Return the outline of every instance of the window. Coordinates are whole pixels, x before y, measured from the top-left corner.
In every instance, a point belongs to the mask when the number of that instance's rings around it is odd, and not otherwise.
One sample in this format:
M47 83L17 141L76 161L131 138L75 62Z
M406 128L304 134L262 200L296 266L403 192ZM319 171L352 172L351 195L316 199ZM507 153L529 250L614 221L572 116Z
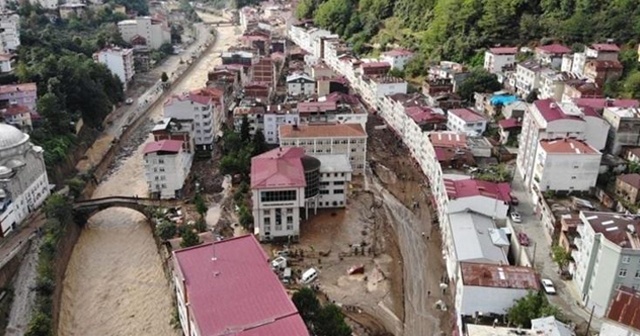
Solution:
M296 191L294 190L290 190L286 191L271 191L261 192L261 200L262 202L285 201L295 201L296 199Z
M574 180L576 179L576 176L572 176L571 179Z
M329 194L329 190L320 190L320 194L322 195L326 195Z
M622 259L622 263L625 264L629 264L631 259L631 257L629 256L623 256Z
M346 183L343 181L334 181L334 185L343 185Z
M620 268L618 275L620 277L624 277L622 278L626 277L627 273L627 269L622 268L621 270Z
M635 278L640 278L640 270L637 270L635 274Z
M293 224L288 224L287 226L286 224L286 229L289 230L293 230Z
M164 164L164 159L159 159L158 162L160 164Z
M340 189L335 189L337 190L333 190L333 194L344 194L344 190Z
M287 216L286 220L288 224L293 223L293 216Z
M293 214L293 209L289 208L287 210L286 208L286 213L289 214Z

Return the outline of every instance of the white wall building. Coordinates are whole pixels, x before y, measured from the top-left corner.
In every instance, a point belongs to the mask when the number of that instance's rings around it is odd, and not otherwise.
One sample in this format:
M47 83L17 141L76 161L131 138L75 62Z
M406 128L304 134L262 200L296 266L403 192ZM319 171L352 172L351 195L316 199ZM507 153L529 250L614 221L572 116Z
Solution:
M518 51L518 47L495 47L485 51L484 62L484 69L491 73L497 73L502 72L504 67L511 67L515 65L516 61L515 57Z
M41 147L31 144L29 136L12 126L0 123L0 223L1 229L0 236L4 236L18 227L26 217L40 206L50 194L50 188L43 156L44 151Z
M301 95L306 96L310 96L314 94L316 89L316 81L308 75L304 73L299 74L294 74L287 76L286 80L287 86L287 91L288 95L293 96L299 96Z
M4 54L14 52L17 50L20 45L20 19L19 15L13 12L5 12L0 15L0 53ZM57 0L56 5L57 7Z
M540 87L540 73L547 68L541 65L538 61L532 60L528 60L517 64L516 69L516 80L515 85L517 93L524 97L525 97L529 94L534 90L538 90Z
M587 144L583 141L572 139L556 139L554 140L540 140L537 152L533 177L533 182L532 186L541 192L550 190L555 191L587 191L596 185L597 176L598 177L602 154ZM535 190L531 192L535 195Z
M135 73L134 68L133 49L129 49L117 47L106 48L94 54L93 57L95 61L103 64L122 81L124 90L126 90L129 82L132 80Z
M408 83L402 79L390 76L372 77L365 77L361 80L362 96L363 100L370 106L374 107L378 106L379 99L388 96L401 93L406 95L408 87Z
M0 54L0 73L8 73L12 71L13 70L11 56L10 54Z
M395 49L383 53L381 60L390 64L392 69L403 70L405 66L414 55L414 53L408 50L404 49Z
M606 212L580 212L580 219L584 225L578 225L577 232L579 236L574 243L578 248L571 253L576 265L573 279L573 283L581 298L582 304L588 309L594 309L594 316L601 317L605 314L617 287L622 286L636 289L640 288L640 241L637 233L640 228L640 218L636 216Z
M485 132L487 125L487 119L479 114L467 108L462 108L460 109L453 109L448 111L447 117L448 119L447 124L447 128L452 131L464 133L469 136L477 136L482 134Z
M135 37L139 36L145 39L145 46L151 49L157 49L165 43L171 43L171 39L170 30L166 22L157 20L147 16L129 20L125 20L118 22L118 28L122 37L126 42L130 42Z
M145 176L150 194L154 194L163 199L172 199L182 197L183 187L191 167L193 156L183 150L183 142L178 140L163 140L151 142L145 145L144 152L144 160Z
M345 207L347 203L347 195L349 192L349 187L352 176L352 170L348 156L341 154L326 154L313 156L320 161L320 190L318 200L318 208L328 208Z
M299 114L294 112L289 112L269 111L265 113L263 118L264 122L264 127L263 129L265 137L265 141L270 144L279 144L279 127L282 125L296 125L301 123Z
M59 0L29 0L29 2L33 5L40 5L45 9L53 10L58 8L59 4Z
M192 121L194 128L194 133L192 136L197 150L208 151L213 150L213 145L217 131L221 125L216 125L216 113L224 113L216 110L211 97L193 92L171 97L164 105L164 117L169 118L174 118L178 120L185 120Z

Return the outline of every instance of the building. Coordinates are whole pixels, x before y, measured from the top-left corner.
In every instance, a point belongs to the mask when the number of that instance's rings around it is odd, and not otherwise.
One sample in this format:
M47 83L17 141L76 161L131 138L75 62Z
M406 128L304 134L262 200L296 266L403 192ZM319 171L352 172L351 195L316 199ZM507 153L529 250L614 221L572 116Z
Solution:
M112 47L103 49L93 55L94 61L104 64L112 73L118 77L123 84L124 91L126 90L129 82L132 80L135 73L134 66L133 49L129 49L117 47Z
M609 107L604 107L602 116L611 126L608 136L608 148L610 152L616 155L620 153L623 147L635 147L640 146L640 137L638 136L640 133L640 108L634 107L629 108Z
M309 96L315 94L316 88L316 82L313 78L306 74L302 73L300 74L294 74L287 76L286 80L287 86L287 94L291 96Z
M176 140L160 140L146 144L143 151L144 155L144 160L145 176L150 194L163 199L172 199L182 197L183 187L190 170L193 156L183 150L183 145L182 141Z
M390 71L391 67L390 63L386 62L364 62L360 64L359 73L365 76L384 76L388 75L389 71Z
M28 131L32 129L33 125L32 122L31 113L32 111L24 105L17 105L13 104L15 105L10 105L3 109L0 109L0 115L5 122L22 130Z
M247 68L258 62L258 55L251 52L245 51L228 51L221 54L222 64L225 65L241 65Z
M542 140L539 143L533 173L533 180L532 187L538 191L543 192L550 190L570 192L575 191L588 191L595 186L599 172L602 154L598 151L583 141L569 138L564 139ZM535 195L535 190L531 192Z
M491 73L497 73L502 72L504 68L512 68L517 63L515 58L518 52L518 47L495 47L485 51L484 62L484 69Z
M80 17L83 15L86 8L86 4L80 3L67 3L59 5L59 14L61 19L65 20L69 19L73 17Z
M20 84L0 85L0 108L5 108L11 105L20 105L25 106L32 111L36 111L37 95L37 87L36 83L24 83Z
M33 5L38 5L38 4L44 8L44 9L53 10L57 9L59 4L59 0L29 0L29 2Z
M540 73L540 79L539 83L540 85L538 95L538 99L552 99L556 101L563 101L563 95L565 91L565 86L567 82L573 80L578 80L574 74L562 72L558 72L550 69L546 69Z
M536 331L538 335L561 336L576 336L576 334L573 327L569 325L559 321L553 316L549 316L547 317L543 317L531 320L532 330Z
M280 143L280 147L290 146L303 147L308 155L343 154L348 156L354 175L363 175L366 165L367 139L366 131L361 124L303 124L301 125L281 125L279 129Z
M262 57L251 66L251 81L255 83L265 84L271 87L275 85L275 75L276 71L275 69L275 65L272 59L268 57Z
M193 123L189 120L179 120L171 118L164 118L154 126L151 132L155 141L170 140L176 140L182 142L183 151L187 153L195 153L195 145L192 137L194 133Z
M483 134L485 132L487 125L487 119L471 110L466 108L457 109L449 110L447 116L448 119L447 126L449 130L464 133L470 136L475 136Z
M586 79L573 79L565 82L561 102L567 102L572 101L576 99L587 98L604 98L603 93L600 87L599 87L594 83L590 82Z
M157 49L166 43L171 43L171 39L170 30L166 22L147 16L137 17L135 19L125 20L118 22L118 29L123 39L127 42L131 42L135 39L140 40L141 37L144 41L144 47L151 49Z
M589 309L594 309L594 315L601 318L606 312L608 306L615 294L615 290L621 286L632 288L640 288L640 241L637 233L640 228L640 217L621 213L582 211L579 216L583 224L577 227L576 248L571 254L575 264L575 273L573 279L573 283L579 294L582 305Z
M391 65L391 69L403 70L405 66L414 55L414 52L404 49L399 48L395 49L382 53L382 61L383 61Z
M622 63L616 60L611 61L609 60L591 60L586 63L584 70L584 76L595 83L602 88L607 82L611 80L615 80L619 79L622 75L623 67Z
M300 114L295 112L294 110L282 109L280 105L274 109L270 109L275 106L268 106L269 110L264 113L262 128L265 136L265 141L270 144L279 144L279 126L287 124L296 125L301 123ZM253 128L259 127L256 122L258 121L256 117L260 115L258 114L254 116L249 115L255 126ZM250 130L251 128L251 122L250 124Z
M617 195L624 199L631 204L636 204L640 200L638 197L638 192L640 189L640 174L635 173L633 174L626 174L620 175L616 177L615 190Z
M316 157L305 155L305 150L300 147L280 147L252 158L251 167L251 182L253 213L255 228L254 234L262 241L277 239L298 240L301 220L310 218L311 212L316 213L319 208L346 207L346 194L348 185L351 179L351 169L348 158L344 155L320 155Z
M445 191L444 200L447 204L446 212L450 214L465 211L471 211L497 220L506 219L509 206L511 199L511 189L508 183L497 183L474 179L469 176L461 175L445 174L443 178L444 187Z
M408 83L400 78L389 76L385 76L369 77L365 76L361 82L362 92L362 98L364 102L373 107L377 107L379 98L380 98L397 94L406 94L408 89Z
M604 319L602 323L599 335L602 336L640 336L640 293L631 288L621 287L616 292L614 297L611 301Z
M593 44L589 46L585 49L585 53L587 57L599 60L609 60L611 61L618 60L620 49L617 45L610 43L600 43L598 44Z
M308 336L307 328L277 276L270 268L269 258L253 236L247 235L173 251L173 279L176 292L179 319L184 335L195 336L222 335L231 332L237 335L249 336L270 335Z
M195 144L196 150L205 151L212 151L215 137L222 125L218 125L215 120L219 119L217 114L224 113L216 108L213 102L213 98L207 95L195 92L191 92L180 95L177 95L170 98L164 103L164 118L173 118L182 121L192 121L194 132L192 137Z
M540 46L535 48L534 56L535 60L543 64L551 66L553 68L560 68L562 61L563 55L571 53L571 49L563 45L559 44L552 44L550 45Z
M13 57L9 54L0 54L0 73L9 73L13 71L12 58Z
M0 15L0 54L6 54L11 53L16 51L20 45L20 19L19 15L13 12L5 12ZM57 0L56 5L57 7Z
M540 75L544 70L548 70L547 66L542 65L540 61L531 59L517 64L516 69L516 75L515 86L517 93L524 97L528 96L531 92L540 88Z
M26 217L40 206L50 194L50 187L47 175L42 148L31 143L29 135L9 125L0 123L0 216L1 236L3 237L18 227Z

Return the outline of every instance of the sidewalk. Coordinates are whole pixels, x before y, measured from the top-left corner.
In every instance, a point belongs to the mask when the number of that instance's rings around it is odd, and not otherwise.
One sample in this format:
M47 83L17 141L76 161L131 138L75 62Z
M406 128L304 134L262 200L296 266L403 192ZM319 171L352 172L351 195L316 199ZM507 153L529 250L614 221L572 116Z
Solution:
M12 257L12 252L29 239L33 233L45 223L46 219L44 213L40 210L37 211L29 215L23 222L24 224L19 227L19 228L0 240L0 267L2 267L9 258Z

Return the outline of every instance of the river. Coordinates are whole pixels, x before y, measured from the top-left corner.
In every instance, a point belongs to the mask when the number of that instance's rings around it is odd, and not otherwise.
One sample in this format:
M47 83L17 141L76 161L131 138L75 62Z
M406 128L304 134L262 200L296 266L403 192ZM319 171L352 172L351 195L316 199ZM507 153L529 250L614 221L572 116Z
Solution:
M132 210L120 208L111 208L98 213L90 218L75 247L65 275L58 335L63 336L76 336L179 335L178 331L171 326L174 309L171 289L162 267L162 261L155 244L151 230L143 215ZM124 159L111 175L97 187L93 197L147 195L142 163L142 143L129 157ZM216 44L183 81L172 89L173 94L204 86L208 70L220 61L217 55L225 44L234 42L237 38L235 27L219 27ZM158 121L162 115L161 105L150 111L149 117ZM203 17L205 21L213 17L208 15Z

